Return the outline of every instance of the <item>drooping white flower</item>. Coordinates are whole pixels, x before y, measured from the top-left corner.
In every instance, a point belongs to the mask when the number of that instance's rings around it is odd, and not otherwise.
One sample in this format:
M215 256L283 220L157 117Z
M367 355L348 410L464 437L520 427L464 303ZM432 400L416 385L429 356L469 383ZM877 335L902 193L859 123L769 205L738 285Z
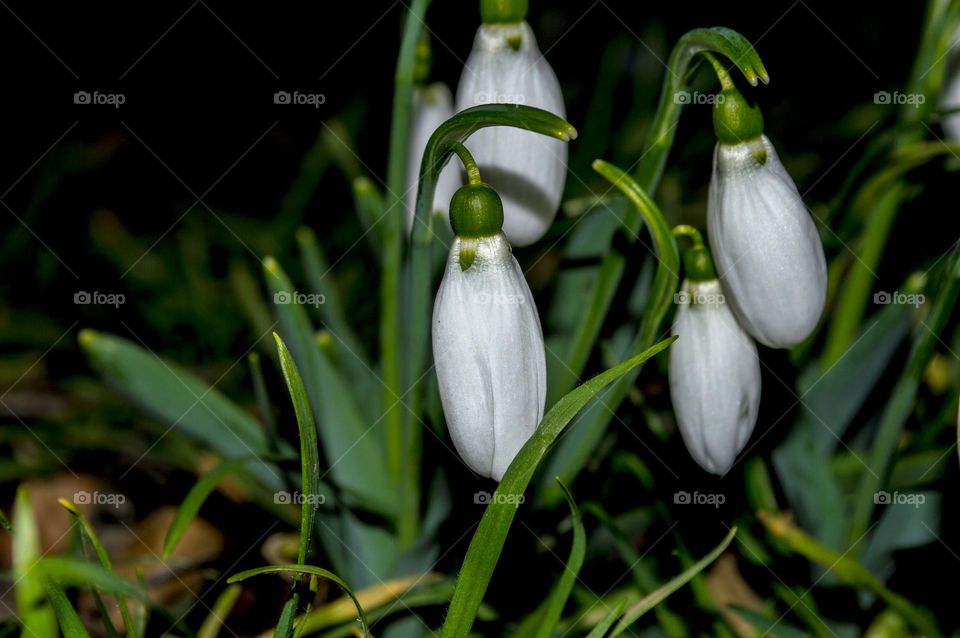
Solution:
M517 453L535 431L543 415L546 392L546 373L544 344L538 313L531 293L506 237L499 230L502 220L502 209L495 227L479 228L476 215L458 226L456 215L451 215L456 236L450 251L445 271L434 305L432 343L440 395L448 428L456 448L467 465L475 472L500 480ZM466 186L455 194L452 208L456 208L460 194L472 188L484 188L495 197L496 193L487 187Z
M454 115L452 94L447 86L441 82L426 86L415 85L412 95L411 116L409 139L407 188L404 199L407 234L411 231L414 220L419 177L422 157L428 141L434 132L441 124ZM460 186L462 182L458 167L455 162L448 162L441 172L436 184L432 212L440 212L444 218L453 194Z
M759 360L754 342L738 323L725 298L719 280L712 279L704 281L685 280L678 296L679 305L671 332L679 338L670 346L669 363L669 380L671 396L682 437L691 456L708 472L721 475L728 471L748 440L755 426L759 407L761 383Z
M534 243L544 235L555 217L563 192L566 176L567 148L564 142L513 127L498 126L481 129L471 135L466 144L476 159L485 180L497 190L503 200L505 218L503 231L513 245L524 246ZM541 54L531 28L525 21L504 24L483 24L478 30L457 89L456 106L457 112L479 104L512 103L541 108L561 117L566 115L563 98L556 75Z
M820 237L793 181L784 168L768 138L763 134L749 141L732 144L721 141L715 149L713 174L710 186L708 217L709 241L718 273L731 305L742 326L758 341L770 347L785 348L794 346L811 334L820 319L826 296L826 264Z

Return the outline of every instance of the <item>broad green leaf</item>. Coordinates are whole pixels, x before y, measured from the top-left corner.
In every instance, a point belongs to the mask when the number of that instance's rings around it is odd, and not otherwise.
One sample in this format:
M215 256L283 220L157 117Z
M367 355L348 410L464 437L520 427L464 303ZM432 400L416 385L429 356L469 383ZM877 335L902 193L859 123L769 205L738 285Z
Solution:
M230 577L227 582L231 584L243 581L253 576L270 573L288 572L321 577L331 581L338 585L350 598L355 606L363 635L369 638L369 630L364 611L357 597L347 583L335 574L325 569L309 565L287 564L267 566L246 570Z
M395 487L389 479L383 463L384 456L377 439L370 430L383 424L366 424L349 390L349 385L318 347L304 307L293 301L292 296L296 290L276 260L268 257L264 262L264 274L271 297L278 300L274 305L280 325L280 333L293 358L302 377L330 471L336 484L363 506L382 514L394 514L396 510Z
M536 431L513 460L486 509L468 549L455 592L441 634L445 637L463 637L469 633L495 568L517 509L517 505L538 466L557 437L586 403L605 387L669 346L676 338L669 338L590 380L560 399L544 417Z
M887 576L894 572L896 565L892 552L917 547L937 541L941 532L942 495L938 492L922 491L900 495L910 497L909 503L893 503L886 506L866 542L867 546L860 559L865 568L878 575Z
M21 483L16 492L13 515L14 527L12 549L13 574L15 583L14 590L18 613L25 635L43 637L56 635L57 621L54 610L47 604L45 582L42 572L39 568L41 553L39 532L28 488Z
M89 634L62 588L52 580L46 578L45 587L48 598L53 609L64 638L89 638Z
M634 622L656 606L702 571L718 557L727 547L733 539L737 529L732 527L722 542L703 558L694 564L634 605L626 611L622 619L610 634L611 638L618 635L629 628Z
M893 304L885 307L867 324L851 347L831 366L824 371L819 363L812 365L801 374L798 391L802 408L797 420L783 442L773 453L773 464L790 506L806 529L810 529L820 541L836 549L842 548L847 527L845 513L848 509L843 491L830 465L821 461L835 451L850 424L884 372L909 329L912 312L908 306ZM823 511L835 511L835 516L823 517Z
M162 422L203 443L226 458L269 454L267 438L261 425L250 415L205 381L173 363L165 360L126 339L90 330L82 330L78 340L94 368L121 393ZM268 489L277 490L283 486L281 471L273 463L259 462L250 466L249 473Z

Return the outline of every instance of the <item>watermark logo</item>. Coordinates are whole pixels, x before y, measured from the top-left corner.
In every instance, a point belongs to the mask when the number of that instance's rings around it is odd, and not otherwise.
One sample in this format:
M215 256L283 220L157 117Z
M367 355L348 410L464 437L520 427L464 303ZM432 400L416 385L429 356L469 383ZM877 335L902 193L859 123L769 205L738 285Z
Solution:
M925 103L926 98L924 94L920 93L902 93L898 91L891 92L881 91L874 94L873 100L876 105L909 105L916 108Z
M273 100L276 105L285 105L310 106L314 108L318 108L325 103L326 99L324 94L318 93L305 93L298 91L288 92L290 91L279 91L274 93Z
M274 303L277 305L308 305L318 307L325 303L325 295L318 293L302 293L298 291L279 291L274 294Z
M673 93L673 100L675 104L684 105L708 105L723 104L726 98L723 94L707 93L698 92L698 91L691 92L683 90Z
M121 93L104 93L97 91L90 92L81 90L73 94L73 103L79 105L103 105L118 108L125 103L126 99L125 95Z
M101 305L112 306L116 308L125 303L125 295L118 293L104 293L97 291L91 292L83 291L79 291L74 294L74 305Z
M281 505L288 505L292 504L301 506L305 504L313 506L323 505L326 501L325 495L321 494L315 494L305 495L298 491L291 492L283 491L274 492L274 503Z
M674 503L678 505L704 505L718 508L725 503L725 495L718 493L702 493L695 491L692 493L685 491L679 491L674 494Z
M97 491L92 492L82 491L78 491L73 496L73 503L77 505L103 505L118 508L124 504L126 500L125 494L105 493Z
M725 303L725 296L721 293L710 293L681 291L674 294L674 303L677 305L720 305Z
M481 491L474 494L474 503L480 505L488 505L492 503L502 505L512 505L517 507L525 502L525 496L522 494L505 494L495 493L492 495L485 491Z
M525 304L525 298L523 294L517 294L495 293L491 294L486 292L482 292L471 295L472 302L478 305L511 306L519 306Z
M880 291L874 294L874 303L878 305L910 305L917 307L925 303L925 295L917 293L904 293L897 291L891 293L884 291Z
M526 99L523 94L499 93L494 93L484 91L474 94L476 104L526 104Z
M902 493L898 491L891 493L882 490L874 493L874 505L909 505L918 508L925 503L926 498L925 494Z

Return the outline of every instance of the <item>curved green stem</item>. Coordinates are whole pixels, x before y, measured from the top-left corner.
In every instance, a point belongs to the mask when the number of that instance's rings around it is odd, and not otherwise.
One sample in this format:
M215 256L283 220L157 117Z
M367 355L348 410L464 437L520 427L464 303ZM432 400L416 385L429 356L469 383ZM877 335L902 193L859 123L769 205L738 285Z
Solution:
M709 52L705 51L701 53L710 63L713 67L721 86L722 90L729 90L735 88L733 81L728 71L716 57Z
M483 184L478 167L474 158L467 148L461 142L455 142L450 145L451 151L456 154L464 166L467 176L469 184L475 186Z
M672 231L674 236L678 238L683 237L689 238L692 242L694 248L700 248L704 247L704 242L702 236L699 230L692 226L683 224L674 227Z

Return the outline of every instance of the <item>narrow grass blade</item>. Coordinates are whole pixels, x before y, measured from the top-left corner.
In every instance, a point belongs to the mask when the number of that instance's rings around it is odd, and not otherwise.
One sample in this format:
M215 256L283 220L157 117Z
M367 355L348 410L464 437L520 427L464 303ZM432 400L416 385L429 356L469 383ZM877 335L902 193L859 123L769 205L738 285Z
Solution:
M94 368L121 393L155 417L206 445L226 458L266 454L269 450L266 434L257 420L203 380L174 363L165 360L126 339L90 330L82 330L78 340ZM269 489L279 489L283 486L279 469L273 464L262 462L251 466L248 472Z
M652 609L706 568L710 564L729 546L736 534L736 528L732 528L720 544L703 558L650 594L626 611L622 620L611 633L610 637L619 635L646 613Z
M317 506L321 500L319 458L317 435L313 414L304 384L292 356L281 338L275 334L279 358L287 387L292 399L299 429L302 476L301 526L298 559L299 563L306 563L311 553L312 534L315 526Z
M112 563L106 550L89 520L85 517L76 505L61 497L58 502L76 519L80 525L82 535L85 540L93 549L101 565L106 569L112 571L113 569ZM127 605L126 598L121 594L117 594L116 599L128 636L134 638L138 636L137 629ZM103 603L99 596L99 592L95 592L98 598L98 603ZM111 621L105 617L104 622L109 625Z

